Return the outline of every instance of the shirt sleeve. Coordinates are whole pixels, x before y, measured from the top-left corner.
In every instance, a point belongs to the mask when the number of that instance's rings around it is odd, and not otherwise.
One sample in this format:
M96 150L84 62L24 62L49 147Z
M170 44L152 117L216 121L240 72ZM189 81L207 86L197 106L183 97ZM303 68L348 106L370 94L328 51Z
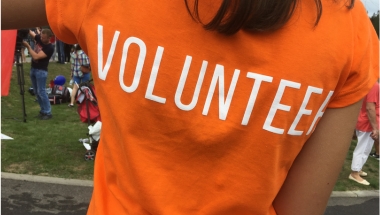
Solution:
M88 12L88 6L91 0L83 0L79 1L73 0L45 0L46 11L49 25L56 36L62 41L68 44L73 44L77 43L83 21L86 16Z
M88 56L84 53L83 52L84 57L83 55L84 58L83 65L90 66L90 62Z
M364 97L370 90L379 77L379 39L373 26L361 1L358 1L350 12L352 20L352 41L353 45L350 65L349 74L342 76L345 77L340 80L339 86L336 90L334 95L328 106L330 108L338 108L350 105L364 98ZM350 35L341 35L345 37Z
M74 71L74 65L75 67L74 62L72 59L72 56L70 62L71 60L71 64L70 67L72 74Z
M41 36L38 34L36 34L34 38L34 39L37 43L41 43Z
M47 58L50 58L54 52L54 48L51 44L50 46L44 46L42 49L42 51L46 54Z

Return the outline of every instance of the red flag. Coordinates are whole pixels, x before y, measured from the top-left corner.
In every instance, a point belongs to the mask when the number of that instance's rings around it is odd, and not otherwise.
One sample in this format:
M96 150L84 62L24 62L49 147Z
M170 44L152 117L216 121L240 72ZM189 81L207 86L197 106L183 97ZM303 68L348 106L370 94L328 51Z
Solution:
M1 96L7 96L9 92L10 82L12 74L12 69L14 61L14 55L16 40L17 30L2 30L1 33Z

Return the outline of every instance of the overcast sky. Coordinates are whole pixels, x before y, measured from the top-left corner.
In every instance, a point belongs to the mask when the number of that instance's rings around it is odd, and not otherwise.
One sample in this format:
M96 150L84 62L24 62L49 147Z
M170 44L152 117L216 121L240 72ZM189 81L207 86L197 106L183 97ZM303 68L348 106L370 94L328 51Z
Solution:
M379 10L379 0L362 0L362 1L364 4L366 8L369 15L370 16L371 16Z

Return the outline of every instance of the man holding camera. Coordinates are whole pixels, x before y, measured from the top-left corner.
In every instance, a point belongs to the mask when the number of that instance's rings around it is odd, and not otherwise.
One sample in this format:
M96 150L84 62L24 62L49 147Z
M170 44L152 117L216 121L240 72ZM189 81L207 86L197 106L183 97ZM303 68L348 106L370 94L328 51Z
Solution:
M36 41L34 51L31 47L26 41L23 41L23 45L28 49L28 51L32 58L31 68L30 75L31 80L34 91L37 96L37 99L41 109L39 114L37 117L42 120L47 120L52 118L51 107L46 91L46 84L48 73L48 67L49 61L54 51L54 46L50 43L50 39L53 35L51 30L47 29L42 29L41 34L37 34L29 29L30 36Z

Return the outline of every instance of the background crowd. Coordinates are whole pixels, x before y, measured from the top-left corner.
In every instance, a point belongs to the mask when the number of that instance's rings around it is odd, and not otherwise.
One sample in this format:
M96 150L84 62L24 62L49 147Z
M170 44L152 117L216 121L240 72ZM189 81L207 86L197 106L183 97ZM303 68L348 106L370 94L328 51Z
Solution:
M52 117L50 102L46 92L49 62L55 62L61 64L71 63L71 70L62 76L70 77L70 85L73 85L73 89L70 90L71 94L69 107L74 107L75 102L75 98L79 85L90 80L90 75L91 69L89 59L78 44L74 45L64 43L58 38L54 34L48 27L41 28L41 27L29 29L28 38L23 41L23 46L21 50L21 62L23 63L27 61L27 55L31 57L31 67L30 76L34 93L36 96L36 100L39 104L41 108L40 112L37 117L43 120L51 119Z

